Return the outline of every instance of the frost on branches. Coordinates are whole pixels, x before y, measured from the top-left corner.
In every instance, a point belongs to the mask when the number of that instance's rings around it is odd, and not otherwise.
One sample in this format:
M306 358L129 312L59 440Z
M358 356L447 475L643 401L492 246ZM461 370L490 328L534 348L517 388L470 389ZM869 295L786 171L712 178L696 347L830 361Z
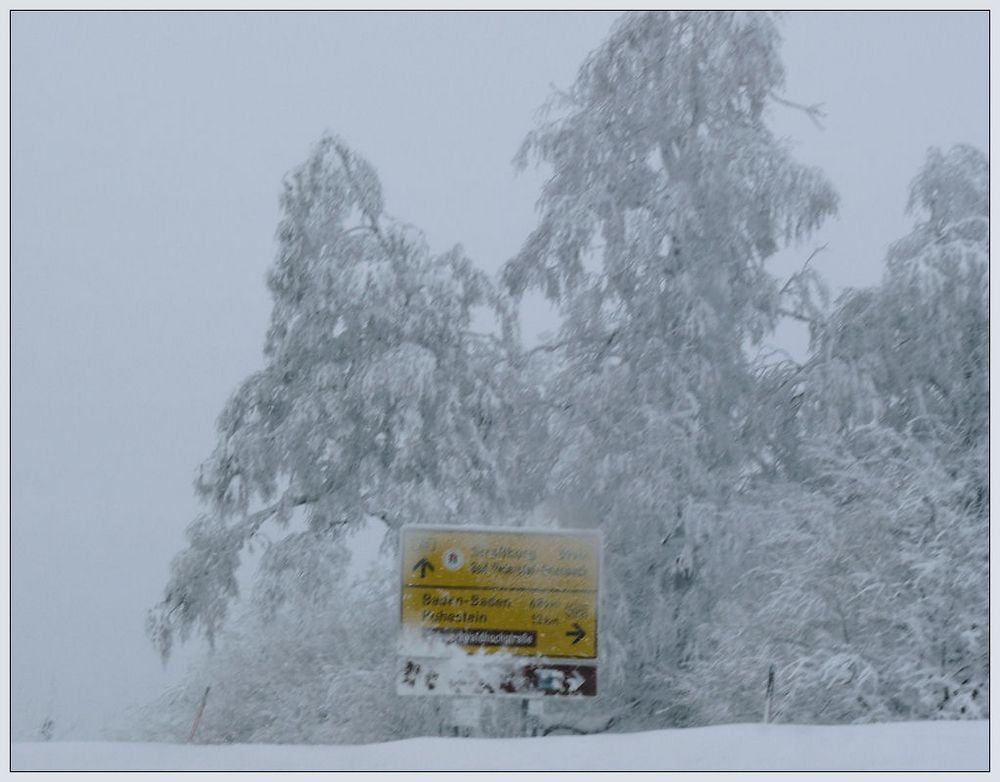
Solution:
M561 358L560 371L548 390L561 448L548 487L551 494L584 506L604 526L608 576L603 631L616 653L612 679L634 715L668 711L686 720L681 670L696 650L696 623L704 620L717 587L702 580L700 548L719 545L718 509L762 446L750 422L755 376L745 348L771 332L782 315L794 311L796 287L782 285L765 266L782 244L808 236L836 207L837 197L821 172L797 163L767 125L767 109L782 98L783 75L776 22L771 14L669 12L628 15L619 22L606 42L586 59L571 90L552 99L551 118L527 137L518 159L522 166L534 157L552 169L539 203L541 221L503 273L513 295L535 287L559 305L565 321L556 342L547 347Z
M548 166L537 226L494 284L456 249L435 257L415 230L387 216L373 168L334 138L324 138L284 185L278 255L268 281L275 301L262 369L240 385L218 420L219 440L196 483L207 512L192 525L148 630L163 654L194 631L214 639L236 594L241 557L252 545L263 547L251 605L227 628L223 652L163 708L171 736L181 729L210 678L218 710L205 722L206 741L369 741L446 731L447 699L398 698L394 692L395 582L387 569L344 584L345 534L370 521L392 533L405 523L546 524L603 529L601 698L585 703L548 702L546 720L573 730L629 730L762 719L768 671L775 671L769 718L790 723L988 717L988 161L973 147L931 150L909 192L914 229L890 248L881 285L843 293L831 307L820 276L809 267L782 282L766 266L775 251L809 237L836 208L838 199L823 173L798 163L767 125L775 106L818 112L785 98L776 19L771 13L659 12L623 16L524 144L517 162ZM541 290L562 313L560 333L528 351L518 345L515 301L530 289ZM786 316L810 323L810 357L802 364L760 355L760 344ZM524 726L518 703L490 703L479 726L486 735L514 735ZM471 314L479 306L496 315L499 335L471 333Z
M870 666L879 673L877 702L883 714L891 718L988 717L988 268L989 264L988 163L982 152L961 144L944 153L933 148L911 187L908 208L919 220L911 233L890 247L883 284L872 290L847 292L819 336L807 394L816 429L812 482L849 514L864 514L883 539L879 560L869 562L867 599L856 606L858 621L869 621L872 635L863 637Z
M404 523L446 523L480 517L487 508L504 502L505 491L491 447L492 429L502 404L490 370L501 352L501 340L469 333L472 308L486 305L505 318L487 275L475 269L458 247L440 256L432 256L419 233L385 214L380 184L372 166L329 135L320 141L306 163L287 176L282 194L277 257L267 281L275 301L264 351L266 364L238 387L218 418L218 445L200 470L195 486L208 511L188 529L189 546L176 557L163 602L149 615L148 629L164 656L178 633L183 640L195 627L213 639L237 590L237 568L244 548L263 539L265 529L290 531L267 545L259 569L272 600L280 602L290 590L331 592L345 534L370 519L379 519L392 531ZM301 529L288 527L295 513L305 519Z
M844 293L829 316L813 326L813 355L804 367L785 368L783 382L794 396L795 481L763 487L768 506L744 505L743 572L700 663L713 684L703 705L710 718L744 720L759 711L759 699L723 696L740 690L748 671L776 665L775 719L826 722L988 717L988 366L988 164L982 152L961 145L945 153L933 149L911 188L909 207L920 219L913 231L890 248L882 285Z

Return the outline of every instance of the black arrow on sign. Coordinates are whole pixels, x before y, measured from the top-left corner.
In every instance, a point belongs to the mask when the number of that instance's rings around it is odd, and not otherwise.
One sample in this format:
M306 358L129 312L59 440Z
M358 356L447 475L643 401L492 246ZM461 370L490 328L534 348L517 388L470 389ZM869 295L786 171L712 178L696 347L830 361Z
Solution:
M417 562L412 571L420 570L420 577L424 578L428 569L432 571L434 570L434 566L425 558L423 558Z
M566 632L565 635L574 638L572 644L574 645L586 636L585 632L579 624L574 622L573 625L574 630Z

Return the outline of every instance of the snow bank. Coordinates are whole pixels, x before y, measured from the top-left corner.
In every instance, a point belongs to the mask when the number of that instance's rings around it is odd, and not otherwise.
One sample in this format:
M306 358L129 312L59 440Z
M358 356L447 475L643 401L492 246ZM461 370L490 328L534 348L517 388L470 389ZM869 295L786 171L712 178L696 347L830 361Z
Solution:
M12 770L560 770L987 770L990 728L987 721L939 722L840 726L810 726L747 724L623 734L510 739L419 738L372 745L232 745L218 746L96 742L15 743L12 748Z

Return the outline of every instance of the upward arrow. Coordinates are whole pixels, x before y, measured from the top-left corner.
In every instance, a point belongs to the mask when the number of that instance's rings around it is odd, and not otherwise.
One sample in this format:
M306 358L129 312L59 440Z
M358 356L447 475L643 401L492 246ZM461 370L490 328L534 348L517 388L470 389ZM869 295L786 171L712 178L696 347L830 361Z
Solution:
M428 569L432 571L434 570L434 566L425 558L418 561L412 570L415 571L419 569L420 571L420 577L424 578Z

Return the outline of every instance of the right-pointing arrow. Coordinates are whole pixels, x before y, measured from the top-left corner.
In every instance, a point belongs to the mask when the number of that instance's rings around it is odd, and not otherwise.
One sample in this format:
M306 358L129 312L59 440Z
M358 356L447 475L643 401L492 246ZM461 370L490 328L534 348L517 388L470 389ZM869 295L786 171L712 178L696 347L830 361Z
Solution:
M572 642L573 645L577 644L579 641L585 637L586 633L578 623L574 622L573 625L574 629L565 633L565 635L574 639Z

